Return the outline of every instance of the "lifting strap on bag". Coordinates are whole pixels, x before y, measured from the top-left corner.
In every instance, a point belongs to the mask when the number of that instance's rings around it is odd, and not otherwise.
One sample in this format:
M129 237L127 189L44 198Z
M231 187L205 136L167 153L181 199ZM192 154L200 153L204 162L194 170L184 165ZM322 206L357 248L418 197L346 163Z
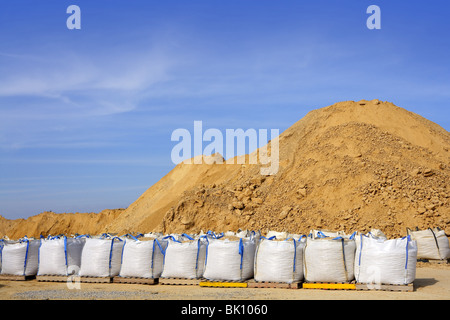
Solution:
M319 238L326 238L329 237L325 235L322 231L318 231L316 237Z
M291 239L293 240L294 250L293 267L293 273L295 273L296 269L296 264L297 248L297 241L292 237L293 238L288 238L283 241L287 241ZM298 241L300 242L300 241L303 237L304 236L300 237Z
M79 235L75 237L75 239L79 239L83 237L90 238L91 238L89 234L85 234L83 235Z
M67 244L67 238L68 237L64 236L64 245L65 261L66 271L66 275L68 275L68 261Z
M275 234L274 236L267 238L263 236L259 237L262 239L271 240L276 239L276 238Z
M244 247L242 237L239 241L239 253L241 257L240 260L240 269L242 270L243 261Z
M207 233L207 235L208 235L215 239L219 239L223 237L224 237L224 232L223 232L218 235L213 232L214 231L209 230Z
M242 275L243 269L242 271L243 261L244 249L243 240L244 239L240 238L239 243L239 253L241 257L240 258L240 279L242 279Z
M340 236L333 239L331 240L341 240L342 248L342 254L344 267L345 277L346 281L348 281L348 272L346 264L345 253L345 247L344 238L341 236Z
M189 240L193 240L195 239L185 233L184 234L183 232L182 237L185 237Z
M358 261L358 267L359 265L358 272L358 276L357 280L359 279L361 268L361 258L362 254L363 240L363 236L367 237L365 235L361 234L360 237L360 247Z
M170 235L163 237L163 240L168 239L169 239L175 242L181 243L181 241L176 240L174 236Z
M112 264L112 258L113 248L114 242L116 239L122 242L123 240L118 237L113 237L111 240L110 254L109 257L109 272L111 272Z
M26 269L28 257L29 247L29 240L27 240L29 239L23 240L27 242L26 252L25 256L24 265L24 269L23 274L25 277L26 273Z
M442 258L440 251L440 250L437 238L434 232L431 228L428 228L431 232L434 238L436 246L438 253L439 258Z

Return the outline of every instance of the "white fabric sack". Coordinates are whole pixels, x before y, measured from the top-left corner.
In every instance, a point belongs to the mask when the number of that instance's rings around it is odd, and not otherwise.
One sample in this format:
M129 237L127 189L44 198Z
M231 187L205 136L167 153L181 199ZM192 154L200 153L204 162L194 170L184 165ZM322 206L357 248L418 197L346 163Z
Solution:
M39 249L39 266L37 275L67 275L66 247L67 238L60 238L58 239L41 239L41 243Z
M291 238L283 241L270 240L262 238L256 250L254 269L254 277L255 281L292 283L292 282L303 280L303 250L306 243Z
M341 237L334 238L330 237L316 239L308 237L306 242L306 246L304 250L304 276L306 281L311 282L347 282L353 280L354 278L355 241Z
M58 239L41 239L41 243L39 249L39 262L38 275L64 275L73 274L77 275L79 272L81 264L81 255L85 240L80 238L76 239L63 237Z
M168 240L168 244L165 251L163 271L161 276L165 278L183 278L194 279L201 278L203 275L205 263L207 240L204 238L200 238L196 239L179 242L172 239Z
M116 237L111 239L98 239L86 238L81 257L81 261L80 276L93 277L110 277L117 276L120 272L122 248L125 242Z
M416 231L407 230L411 236L412 240L416 240L417 244L418 251L417 256L418 259L429 259L442 260L450 258L450 252L449 241L444 231L437 228L433 229L430 228L426 230Z
M160 239L156 239L145 241L126 239L123 249L122 263L119 275L122 277L159 278L161 274L163 266L163 253L167 244L167 242Z
M1 255L2 263L2 267L1 274L12 275L18 275L31 276L37 274L38 266L38 253L40 242L39 240L22 240L19 242L8 242L3 246Z
M245 280L253 277L254 271L255 239L246 238L242 238L237 240L223 239L210 239L207 247L207 251L205 269L203 277L207 279L213 280L236 281Z
M393 239L389 240L377 239L361 235L360 245L356 251L355 276L357 282L362 283L387 284L408 284L413 282L415 278L417 255L417 248L416 241L410 239L410 236L399 239Z

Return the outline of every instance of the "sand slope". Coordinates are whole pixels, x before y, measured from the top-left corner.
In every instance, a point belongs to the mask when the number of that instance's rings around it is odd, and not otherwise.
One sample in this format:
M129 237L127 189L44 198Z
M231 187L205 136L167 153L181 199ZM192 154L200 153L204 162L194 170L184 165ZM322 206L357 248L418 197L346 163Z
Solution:
M450 215L448 197L450 135L446 130L420 116L389 103L375 101L343 102L311 112L280 135L280 168L277 175L266 177L260 176L258 166L246 166L221 180L211 179L202 186L187 190L176 205L168 211L159 228L165 232L195 231L208 229L221 230L242 228L259 229L274 229L306 233L312 228L340 229L349 232L356 230L365 231L378 227L391 236L405 235L406 228L437 226L448 229Z
M118 217L125 209L106 209L98 213L64 213L44 212L26 219L9 220L0 216L0 236L7 236L11 239L17 239L24 236L33 237L64 234L68 235L81 234L96 234L105 232L105 226Z
M108 231L118 233L159 231L166 232L196 232L209 229L221 231L243 228L267 230L274 229L300 233L306 233L313 228L368 231L372 228L381 228L388 236L400 236L406 234L406 228L440 226L450 235L450 206L449 202L450 160L450 134L440 126L420 116L390 103L375 100L357 102L347 101L311 111L279 136L280 169L274 176L261 176L259 165L201 164L180 164L143 194L125 210L96 220L89 227L92 233ZM30 235L57 230L40 227L39 219L50 221L52 217L39 215L20 222L20 229L10 220L0 220L0 232L18 236L22 233ZM87 226L86 222L75 224L76 218L70 219L70 224L60 215L55 217L53 229L58 225L63 230Z

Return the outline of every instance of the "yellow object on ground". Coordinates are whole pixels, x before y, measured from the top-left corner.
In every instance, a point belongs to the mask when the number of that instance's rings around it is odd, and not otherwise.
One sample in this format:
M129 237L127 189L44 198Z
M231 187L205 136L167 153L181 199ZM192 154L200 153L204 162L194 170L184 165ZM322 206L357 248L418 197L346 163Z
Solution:
M338 289L352 290L356 290L356 284L352 283L303 283L303 288L308 289L333 289L340 290Z
M200 285L202 287L234 287L247 288L247 283L235 282L219 282L203 281L205 282L200 282L199 286Z

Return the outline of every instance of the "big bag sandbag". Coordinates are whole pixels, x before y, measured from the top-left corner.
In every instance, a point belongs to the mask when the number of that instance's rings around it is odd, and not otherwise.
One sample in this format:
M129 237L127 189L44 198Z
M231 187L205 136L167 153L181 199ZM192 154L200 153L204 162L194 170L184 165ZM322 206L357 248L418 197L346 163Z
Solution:
M417 246L415 240L411 240L410 236L399 239L384 240L361 235L360 244L356 252L355 275L356 281L360 283L383 284L403 285L412 283L415 279L417 256Z
M204 272L206 253L206 248L208 241L207 236L201 236L196 239L189 237L180 241L173 238L169 238L167 247L165 251L163 269L161 277L166 278L178 278L197 279L202 277Z
M340 236L335 238L330 237L318 238L308 237L304 251L304 276L306 281L311 282L348 282L354 280L354 258L356 245L354 239L348 239Z
M87 238L82 252L81 261L80 276L89 277L113 277L118 275L120 271L122 250L124 244L123 240L117 237L110 239L102 239L104 238L97 239Z
M78 238L68 238L64 236L62 237L58 237L40 240L39 255L39 266L37 275L66 275L73 274L78 275L81 264L81 258L82 250L86 239Z
M262 282L272 282L291 283L303 280L303 250L306 242L298 239L289 238L285 240L279 241L269 238L262 237L256 250L255 258L254 277L255 281Z
M255 240L252 236L251 238L241 238L237 240L227 239L209 239L206 256L205 269L203 277L210 280L239 281L252 278L254 274L254 258L256 246L255 244Z
M438 228L431 229L430 228L425 230L412 231L408 229L408 234L411 235L411 239L417 241L417 250L418 248L417 258L420 259L444 260L450 258L450 251L449 240L445 233L445 231Z
M3 246L1 252L2 267L1 274L9 275L32 276L36 275L38 270L38 253L40 242L39 240L22 239L18 241L6 242Z
M163 266L163 255L166 245L166 241L155 239L144 241L136 239L126 239L123 247L122 260L119 276L124 277L155 278L159 278L162 272Z

